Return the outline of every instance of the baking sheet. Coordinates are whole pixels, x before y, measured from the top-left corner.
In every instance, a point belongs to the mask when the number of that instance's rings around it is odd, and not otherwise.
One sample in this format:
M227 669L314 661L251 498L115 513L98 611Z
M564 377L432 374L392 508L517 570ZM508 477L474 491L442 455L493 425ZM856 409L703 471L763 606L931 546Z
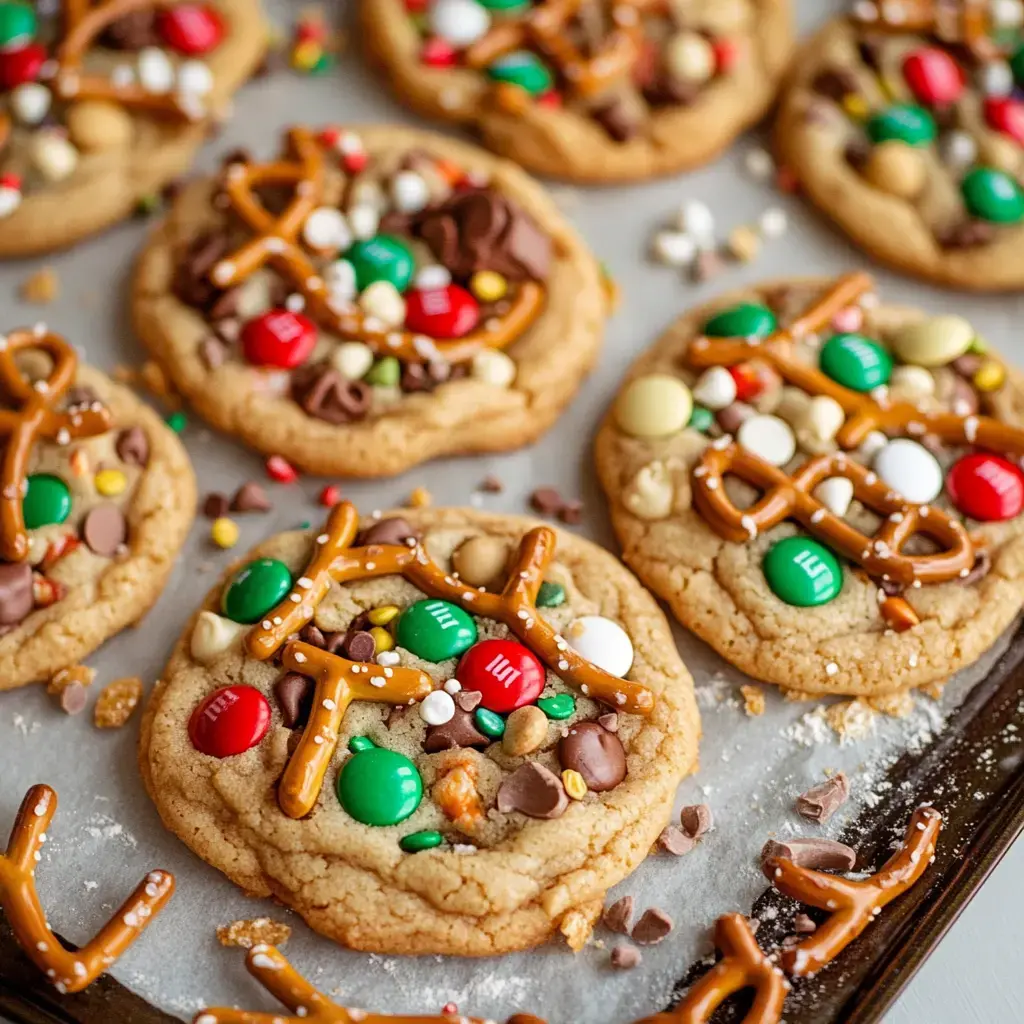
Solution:
M945 717L990 664L991 658L949 687L940 704L923 699L907 720L877 719L870 738L843 746L822 727L813 705L786 703L772 692L763 718L745 717L737 692L743 678L697 641L676 630L680 650L697 680L704 721L701 773L681 786L678 803L709 802L717 825L694 852L681 859L653 856L612 895L633 893L640 908L657 903L674 917L677 929L630 973L611 973L607 950L595 945L575 957L557 942L536 952L487 961L371 956L345 951L311 933L298 918L267 902L248 899L163 830L141 787L135 764L136 723L118 732L100 733L86 716L69 720L37 688L0 695L0 832L6 832L27 786L44 780L58 789L60 805L38 875L40 890L53 927L72 940L86 941L148 869L158 866L175 872L179 890L165 913L113 970L120 981L161 1008L184 1019L211 1003L277 1009L243 971L243 951L221 949L213 934L218 925L263 914L289 922L296 930L285 951L306 977L347 1004L391 1012L435 1012L452 1000L465 1012L502 1019L518 1008L560 1024L618 1024L663 1007L690 961L710 951L707 927L720 912L748 909L764 885L756 855L767 834L820 833L791 814L792 799L830 770L844 768L853 778L853 799L822 832L834 836L864 805L887 799L884 767L909 746L924 746L943 730ZM612 548L613 543L591 468L590 438L627 365L679 311L724 289L769 276L836 273L862 264L855 252L800 202L745 174L744 155L758 140L750 137L714 166L692 175L641 186L586 190L554 183L553 193L622 287L623 304L610 326L602 363L552 433L530 450L499 457L465 459L421 467L393 481L344 485L345 495L365 510L399 504L415 486L426 486L440 504L479 502L488 509L522 512L533 487L551 483L588 505L580 532ZM45 319L103 369L142 362L125 314L125 297L134 254L147 228L142 221L126 224L68 254L0 266L4 327ZM180 628L226 562L266 535L323 516L315 499L324 481L309 478L292 487L272 486L273 513L238 517L242 541L231 554L211 549L201 519L162 599L140 628L112 640L88 662L98 669L97 686L125 674L155 680ZM280 130L293 123L414 121L389 98L360 60L356 36L335 74L303 78L285 70L250 85L237 99L235 118L202 154L200 167L215 168L219 154L239 144L267 157L276 151ZM685 198L708 202L721 230L752 221L769 206L781 206L791 218L788 235L767 243L760 258L700 286L645 259L651 236ZM1024 297L985 298L956 295L878 272L883 297L965 315L1012 359L1024 363L1024 341L1018 333ZM262 478L261 460L193 419L183 436L196 465L201 491L231 492L247 478ZM16 286L44 264L57 269L62 298L46 308L19 303ZM845 6L841 0L797 0L804 31ZM301 9L297 2L270 0L270 14L286 33ZM1020 733L1005 732L986 756L999 759L1019 752ZM492 472L505 482L505 492L480 498L474 487Z

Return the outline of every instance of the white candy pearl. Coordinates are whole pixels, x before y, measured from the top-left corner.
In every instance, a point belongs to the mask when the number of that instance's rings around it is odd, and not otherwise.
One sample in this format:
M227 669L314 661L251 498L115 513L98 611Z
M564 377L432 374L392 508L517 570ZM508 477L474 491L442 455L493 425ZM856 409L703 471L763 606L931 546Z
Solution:
M845 477L831 477L819 483L814 489L813 496L820 502L832 513L841 518L846 514L852 501L854 493L853 483Z
M43 121L50 109L52 101L51 91L39 83L26 83L16 87L10 94L9 100L12 111L19 122L26 125L36 125Z
M199 615L190 638L190 651L193 659L202 664L208 664L223 652L235 644L248 627L225 618L207 610L202 610Z
M337 251L347 249L352 243L352 233L344 214L338 209L331 207L320 207L313 210L303 224L303 240L314 249Z
M0 186L0 219L11 215L21 203L21 192L17 189L12 188L5 186Z
M333 366L348 380L360 380L368 373L374 361L374 355L372 350L369 346L361 342L352 341L340 343L332 354L331 359Z
M978 74L978 83L981 90L986 96L999 97L1007 96L1013 91L1014 83L1013 71L1006 61L989 61L982 64Z
M324 280L332 298L343 301L348 301L354 298L357 291L355 270L352 264L347 260L341 259L328 264L323 271Z
M633 660L633 647L629 637L619 624L603 616L589 615L574 620L565 631L564 637L571 647L587 660L615 677L624 677L631 667Z
M206 96L211 92L214 86L214 75L205 63L195 60L189 60L181 64L177 70L177 87L179 92L194 96Z
M731 374L723 367L717 366L705 370L698 379L692 390L692 395L695 403L711 410L716 411L728 407L736 398L736 384Z
M656 233L653 244L653 255L658 262L670 266L683 266L691 264L696 257L697 246L694 240L687 234L681 231L666 230Z
M379 211L369 204L361 204L355 206L349 211L348 218L352 232L357 239L366 240L376 235L379 226L380 218Z
M430 200L430 191L426 180L417 172L405 170L396 174L391 182L391 197L395 207L399 211L405 213L417 213L426 207Z
M417 271L414 278L414 287L418 290L438 290L446 288L452 281L451 273L447 268L438 264L425 265Z
M477 41L488 31L492 20L487 9L474 0L435 0L430 9L428 19L432 33L457 47L465 47Z
M665 67L671 77L682 82L701 84L709 80L714 75L716 62L713 48L705 38L696 32L684 30L671 35L665 43L663 50Z
M969 133L959 130L954 130L941 137L939 145L942 158L946 164L953 168L964 169L970 166L975 162L978 152L978 146L974 139Z
M390 281L380 280L370 284L359 296L359 305L368 316L376 318L389 327L399 326L404 322L406 311L405 300L395 286Z
M933 501L941 492L943 487L943 474L937 459L926 449L915 441L904 438L897 438L887 443L875 456L873 468L884 483L912 503L923 504Z
M677 215L677 226L692 237L701 248L714 244L715 221L711 210L705 203L695 200L691 200L682 204Z
M788 229L788 217L783 209L776 207L765 209L759 219L759 226L762 233L766 238L777 238L783 236Z
M510 387L516 377L517 369L515 362L504 352L494 349L483 349L474 356L471 366L471 373L473 378L497 387L506 388Z
M138 77L141 85L145 91L156 94L166 93L171 91L175 83L175 69L163 51L155 47L147 47L140 51L138 58Z
M759 414L750 417L742 423L735 437L741 446L775 466L783 466L793 458L796 450L796 439L793 431L785 421L776 416L764 414Z
M71 142L64 135L48 132L43 132L36 135L32 144L32 160L35 167L46 180L53 182L63 181L73 174L77 166L79 154Z
M431 692L419 703L419 714L423 721L431 726L439 726L451 721L455 713L455 704L451 695L442 689Z
M1024 4L1019 0L990 0L989 7L993 24L1000 28L1020 28L1024 23Z

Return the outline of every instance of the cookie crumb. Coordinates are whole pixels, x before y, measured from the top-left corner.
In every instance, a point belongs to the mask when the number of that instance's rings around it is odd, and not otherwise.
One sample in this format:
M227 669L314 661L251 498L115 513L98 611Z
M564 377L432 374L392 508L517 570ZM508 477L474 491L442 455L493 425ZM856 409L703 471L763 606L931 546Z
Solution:
M747 716L752 717L758 717L764 714L766 707L766 698L763 688L755 685L744 684L740 688L744 701L744 709Z
M867 703L875 710L889 717L900 719L908 717L915 710L915 702L913 692L908 689L896 693L883 695L867 698Z
M919 691L931 699L937 701L941 700L945 689L945 681L939 681L920 687Z
M143 365L138 374L138 382L152 395L160 400L168 407L174 409L180 408L181 400L178 396L161 366L153 360L148 360Z
M761 246L761 240L757 232L749 226L742 225L730 231L726 243L727 252L736 261L742 263L752 262L759 254Z
M638 966L642 960L642 954L635 947L623 945L618 945L612 948L610 955L610 963L612 967L621 970L629 970Z
M592 934L596 915L588 909L572 909L562 917L559 927L560 932L564 936L569 947L575 952L581 951L587 944ZM600 908L598 903L598 913Z
M414 508L424 508L429 507L432 503L432 497L431 492L424 487L420 486L413 489L409 496L406 503L407 507Z
M143 693L143 682L138 676L123 678L110 683L101 691L94 709L94 723L97 728L110 729L123 727L129 720L141 700Z
M825 721L840 738L841 745L865 739L874 733L876 726L876 713L866 701L859 698L854 700L846 701L828 707L825 712Z
M19 287L19 295L22 300L28 303L45 305L54 302L60 295L60 281L55 269L50 266L45 266L31 275L23 281Z
M265 917L255 919L237 920L228 925L217 928L217 938L222 946L250 949L259 944L281 946L289 940L292 930L290 926Z

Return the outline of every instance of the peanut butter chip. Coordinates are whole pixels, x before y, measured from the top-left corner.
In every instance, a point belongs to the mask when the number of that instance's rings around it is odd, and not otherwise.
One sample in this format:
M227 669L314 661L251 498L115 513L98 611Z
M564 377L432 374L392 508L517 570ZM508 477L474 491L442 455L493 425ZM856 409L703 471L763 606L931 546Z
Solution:
M141 700L143 693L143 683L139 677L127 677L111 683L101 691L94 709L94 723L97 728L120 728L126 724Z

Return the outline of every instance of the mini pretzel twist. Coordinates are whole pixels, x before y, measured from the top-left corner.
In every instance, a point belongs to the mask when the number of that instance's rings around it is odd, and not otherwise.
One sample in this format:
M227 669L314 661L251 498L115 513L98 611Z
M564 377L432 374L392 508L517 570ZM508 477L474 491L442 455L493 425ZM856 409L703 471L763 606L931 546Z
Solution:
M966 575L974 564L974 547L963 525L939 509L911 503L879 481L875 474L841 452L810 458L791 476L739 445L731 443L723 447L711 444L693 472L693 501L711 527L723 538L742 543L792 517L810 533L873 575L905 584L943 582ZM885 519L877 533L869 538L829 510L811 493L820 482L831 477L844 477L854 485L854 496L866 507ZM742 511L734 505L726 492L724 476L733 475L765 492L754 505ZM942 547L936 554L902 555L902 548L917 534L928 536Z
M307 217L321 204L324 186L324 161L321 149L309 128L294 128L288 133L289 148L295 158L260 165L234 164L226 170L225 193L233 210L258 236L213 266L210 281L222 288L237 284L269 261L305 299L307 312L325 328L345 338L364 342L377 354L394 356L406 363L463 362L485 348L506 348L532 324L543 308L546 290L537 282L523 281L510 301L509 308L496 322L455 339L435 339L403 330L393 330L352 303L335 298L298 239ZM282 214L275 218L264 208L254 193L256 186L271 185L294 185L296 195Z
M55 408L75 379L78 359L74 351L59 335L49 332L42 325L32 330L16 330L5 338L0 335L0 397L16 405L16 409L0 409L0 439L6 439L0 471L0 560L21 561L28 555L29 545L22 509L29 460L34 443L39 439L52 440L64 445L74 438L95 436L110 430L111 418L108 410L100 405L58 413ZM16 355L31 349L45 353L53 360L53 368L48 378L32 382L17 366Z
M764 870L774 887L783 894L809 905L831 912L831 916L809 936L794 947L783 952L782 962L784 969L792 976L807 976L815 973L832 960L861 934L886 905L904 893L921 878L933 860L942 818L936 809L925 806L914 811L901 847L879 871L864 880L852 880L798 866L786 858L774 858L765 862Z
M852 17L855 23L877 30L883 30L893 33L931 33L945 43L962 43L979 57L991 57L996 50L989 35L992 25L990 18L990 0L961 0L952 4L934 0L900 0L896 6L885 0L875 0L867 5L856 5Z
M130 947L169 900L174 890L174 876L164 870L150 872L95 937L77 951L68 951L50 929L36 891L35 871L48 828L56 810L58 796L48 785L35 785L28 791L18 812L6 852L0 859L0 905L7 917L15 937L29 958L61 992L80 992L104 972Z
M672 1010L644 1019L636 1024L708 1024L720 1005L733 995L748 988L753 988L756 994L749 1010L741 1024L776 1024L780 1021L785 999L790 987L780 970L761 952L746 917L734 913L721 916L715 924L715 944L724 957L693 985L682 1002Z

